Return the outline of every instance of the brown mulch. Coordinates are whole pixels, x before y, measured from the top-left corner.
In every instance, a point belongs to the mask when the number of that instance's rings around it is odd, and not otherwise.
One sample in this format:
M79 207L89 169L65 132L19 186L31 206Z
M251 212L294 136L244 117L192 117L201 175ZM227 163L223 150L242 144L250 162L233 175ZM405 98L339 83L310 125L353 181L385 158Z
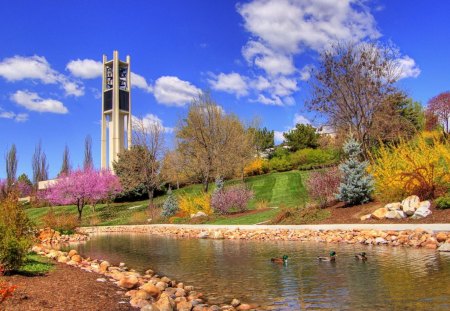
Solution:
M98 274L86 272L77 268L62 264L56 263L54 269L45 276L36 276L30 277L17 275L2 277L4 281L9 282L17 286L17 288L12 297L10 298L0 306L0 310L15 311L55 310L62 311L98 311L103 310L114 311L137 310L131 307L123 293L117 293L121 289L109 281L103 283L95 280L103 276ZM122 301L127 303L118 303Z
M387 219L382 220L370 219L363 221L359 220L361 216L368 214L385 205L385 204L378 202L371 202L366 204L349 207L345 207L343 203L338 203L325 209L331 211L331 216L328 218L319 222L321 224L350 224L357 223L372 224L387 223L385 224L394 223L394 224L401 223L450 223L450 209L444 210L437 209L433 203L430 209L432 214L425 218L419 219L412 219L408 218L404 219L397 219L393 220Z

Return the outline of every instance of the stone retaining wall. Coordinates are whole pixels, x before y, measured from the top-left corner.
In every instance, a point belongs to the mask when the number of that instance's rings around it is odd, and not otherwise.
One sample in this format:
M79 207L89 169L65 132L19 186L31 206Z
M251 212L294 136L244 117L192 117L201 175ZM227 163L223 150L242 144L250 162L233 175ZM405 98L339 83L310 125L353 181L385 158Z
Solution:
M256 240L263 241L267 240L282 241L312 241L330 243L338 243L376 245L400 246L415 247L424 247L430 249L436 249L443 244L450 243L450 232L446 231L436 232L419 228L412 230L380 230L358 229L340 230L285 229L278 227L273 229L269 228L264 228L244 226L244 228L234 226L230 227L210 226L191 226L138 225L134 226L108 226L79 228L79 232L88 234L97 233L126 233L141 233L178 238L200 238L223 239L246 240Z

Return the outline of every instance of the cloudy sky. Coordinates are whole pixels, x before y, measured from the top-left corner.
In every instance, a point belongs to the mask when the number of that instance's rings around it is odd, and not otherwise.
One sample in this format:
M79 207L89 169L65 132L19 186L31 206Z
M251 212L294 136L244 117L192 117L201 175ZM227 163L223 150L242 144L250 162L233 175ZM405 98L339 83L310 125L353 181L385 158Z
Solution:
M415 99L425 105L430 97L449 89L450 67L450 21L447 15L450 5L447 1L392 0L376 1L342 0L263 0L241 1L220 0L86 1L10 1L2 6L2 21L4 26L0 28L0 156L15 142L19 154L19 172L31 173L31 158L36 143L41 140L50 164L50 175L54 176L59 171L64 146L68 144L74 168L82 163L84 136L92 135L94 160L98 168L100 160L101 60L104 53L111 59L113 50L118 50L121 59L131 55L133 115L145 118L149 122L161 122L166 129L169 147L173 138L173 131L178 119L185 114L190 99L202 90L209 90L225 111L235 113L245 120L259 117L263 126L275 130L278 137L297 122L319 125L321 118L305 110L303 103L308 96L308 70L317 63L318 53L336 40L378 40L398 46L401 56L398 61L405 72L399 84ZM0 160L0 178L5 177L5 166Z

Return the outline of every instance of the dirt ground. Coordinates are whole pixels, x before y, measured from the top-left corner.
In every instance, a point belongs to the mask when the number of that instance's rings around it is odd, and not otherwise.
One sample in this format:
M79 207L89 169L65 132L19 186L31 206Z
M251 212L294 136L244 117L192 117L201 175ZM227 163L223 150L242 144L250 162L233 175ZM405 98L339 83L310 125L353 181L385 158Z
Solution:
M361 221L359 217L372 212L379 208L384 206L384 204L377 202L372 202L367 204L350 207L344 207L344 203L339 203L327 208L331 213L331 217L316 223L321 224L347 224L362 223L366 224L385 223L450 223L450 209L444 210L436 209L433 204L430 209L432 214L425 218L419 219L411 219L409 218L392 220L388 219L380 220L372 219Z
M55 264L55 268L45 276L36 276L30 277L17 275L2 277L5 281L9 282L17 286L16 292L10 298L0 306L0 310L11 311L51 310L66 311L77 311L81 310L86 311L114 311L137 310L131 307L127 300L122 293L117 292L121 290L109 281L104 283L96 281L101 275L84 271L64 264Z

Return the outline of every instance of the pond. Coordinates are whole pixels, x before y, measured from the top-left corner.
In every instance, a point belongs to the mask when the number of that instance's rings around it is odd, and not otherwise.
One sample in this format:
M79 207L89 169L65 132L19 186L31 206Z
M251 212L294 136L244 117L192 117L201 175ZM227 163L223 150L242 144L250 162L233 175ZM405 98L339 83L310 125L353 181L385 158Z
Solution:
M234 297L244 302L255 303L273 310L302 310L306 309L363 310L450 310L450 255L430 250L420 249L329 244L310 242L269 242L199 239L178 239L139 234L96 234L87 243L78 245L78 250L82 255L109 261L114 264L125 262L127 266L142 272L150 268L157 273L194 286L207 297L210 304L229 303ZM317 255L327 255L331 248L339 254L335 263L317 261ZM272 263L269 258L286 254L290 257L286 266ZM365 250L369 259L365 262L355 260L354 253Z

